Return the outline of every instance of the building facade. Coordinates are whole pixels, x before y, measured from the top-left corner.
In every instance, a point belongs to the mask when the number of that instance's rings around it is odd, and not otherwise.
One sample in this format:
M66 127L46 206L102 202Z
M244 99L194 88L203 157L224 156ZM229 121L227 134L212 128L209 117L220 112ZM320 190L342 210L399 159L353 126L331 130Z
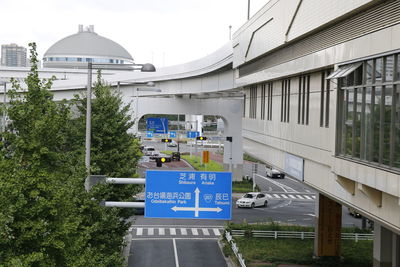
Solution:
M11 43L13 44L6 44L1 46L1 64L2 66L15 67L26 67L27 65L27 49L24 47Z
M400 1L377 1L361 0L345 1L311 0L305 1L271 0L247 23L235 33L233 41L234 53L234 67L236 71L236 85L245 88L245 107L243 122L244 151L286 172L314 188L320 193L318 214L320 223L329 219L329 213L335 212L334 204L341 204L355 209L365 216L375 221L375 232L374 265L379 266L399 266L400 244L400 44ZM330 210L323 210L331 205Z

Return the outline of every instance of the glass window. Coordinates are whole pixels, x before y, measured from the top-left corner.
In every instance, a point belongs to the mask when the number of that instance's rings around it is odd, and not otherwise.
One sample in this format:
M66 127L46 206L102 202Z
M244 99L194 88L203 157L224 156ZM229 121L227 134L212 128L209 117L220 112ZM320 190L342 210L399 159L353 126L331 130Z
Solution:
M376 66L375 64L375 82L382 82L383 65L383 58L377 58L375 62Z
M400 54L398 54L397 57L397 62L396 79L399 80L400 80Z
M380 133L383 134L383 148L382 163L386 165L390 165L390 143L391 121L392 105L393 87L391 86L388 86L384 87L384 100L382 104L384 104L383 111L383 132Z
M395 110L394 115L395 113L394 124L394 143L393 145L394 149L393 162L393 166L397 168L400 168L400 86L396 84L395 89L395 93L393 99L393 100L395 104Z
M382 87L376 87L372 89L375 91L375 99L374 97L372 108L373 106L373 155L372 160L375 162L379 163L379 157L380 131L380 112L382 91Z
M342 145L343 149L343 153L347 155L352 155L352 148L353 126L353 107L354 89L348 89L350 90L345 90L344 109L344 116L345 118L343 128L343 143Z
M354 123L353 128L354 126L354 133L353 131L354 137L353 136L354 147L353 156L359 158L360 158L360 154L361 136L361 124L362 104L362 88L357 88L359 89L355 89L354 98L354 119Z
M372 129L372 112L373 114L372 105L372 87L366 87L365 89L365 93L364 122L363 124L364 128L364 137L363 142L364 150L362 155L361 158L367 160L371 161L372 159L372 136L373 138Z
M388 82L393 81L394 65L394 57L393 55L391 56L386 57L385 68L385 81Z
M372 84L372 80L373 76L372 78L373 70L373 60L369 60L367 61L366 62L366 73L365 71L366 79L366 83L368 84Z

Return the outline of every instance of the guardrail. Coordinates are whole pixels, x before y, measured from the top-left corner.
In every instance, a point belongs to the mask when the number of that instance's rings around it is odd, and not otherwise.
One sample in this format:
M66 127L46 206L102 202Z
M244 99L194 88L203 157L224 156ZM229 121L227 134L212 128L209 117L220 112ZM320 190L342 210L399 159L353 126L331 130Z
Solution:
M276 239L281 238L304 239L311 239L315 238L315 232L307 232L285 231L261 231L253 230L248 232L249 237L272 238ZM341 233L341 239L346 240L355 240L355 242L362 240L373 240L373 234L355 233ZM246 235L246 230L230 230L232 236L237 236L242 237Z
M244 258L243 257L241 253L239 253L239 250L236 244L233 239L232 235L227 231L225 229L225 233L224 234L226 239L231 246L232 250L233 251L241 266L242 267L246 267Z

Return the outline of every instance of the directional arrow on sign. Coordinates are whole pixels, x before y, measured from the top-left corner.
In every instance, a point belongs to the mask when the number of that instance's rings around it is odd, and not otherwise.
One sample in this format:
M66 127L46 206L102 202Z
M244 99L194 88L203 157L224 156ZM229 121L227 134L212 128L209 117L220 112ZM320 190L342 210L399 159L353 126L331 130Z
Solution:
M175 206L171 208L174 211L194 211L195 213L195 217L199 217L199 211L205 211L216 212L218 213L222 211L222 209L218 207L214 208L203 208L199 207L199 201L200 191L197 187L194 192L195 192L195 207L179 207Z

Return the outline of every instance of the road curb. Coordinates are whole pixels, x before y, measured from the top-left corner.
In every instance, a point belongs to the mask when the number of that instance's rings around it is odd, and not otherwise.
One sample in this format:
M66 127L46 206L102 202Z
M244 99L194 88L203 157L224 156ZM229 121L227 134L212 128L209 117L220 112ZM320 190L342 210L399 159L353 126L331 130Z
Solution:
M129 257L130 255L130 251L132 240L132 234L130 233L124 237L125 245L123 249L123 254L125 265L126 266L128 266Z

